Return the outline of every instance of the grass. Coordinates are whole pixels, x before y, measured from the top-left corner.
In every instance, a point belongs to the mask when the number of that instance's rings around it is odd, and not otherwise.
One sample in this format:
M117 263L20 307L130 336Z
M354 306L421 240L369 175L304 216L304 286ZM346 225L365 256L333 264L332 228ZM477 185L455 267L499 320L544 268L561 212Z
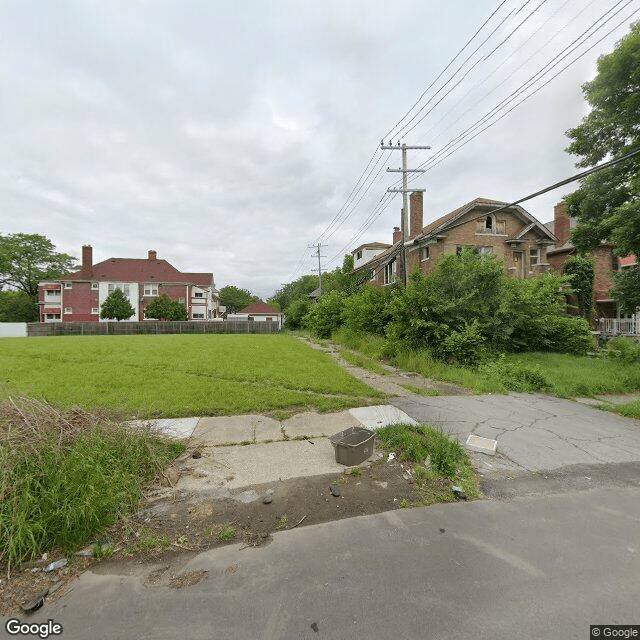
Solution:
M225 523L218 532L216 536L219 541L225 541L230 540L235 538L236 534L236 529L230 523Z
M184 444L160 440L147 433L130 431L106 417L77 409L61 411L43 402L22 398L10 398L0 402L0 562L10 571L12 565L37 556L45 549L57 548L66 553L85 545L122 516L135 510L144 486L172 460L185 450Z
M24 340L7 338L0 341L0 381L6 385L8 392L43 398L52 404L64 408L79 406L87 409L106 408L119 411L123 416L146 418L225 415L301 408L328 411L374 403L385 397L346 372L328 355L314 350L289 335L223 335L66 336Z
M395 452L398 460L412 465L415 484L421 491L424 504L457 500L451 489L452 483L460 486L469 498L479 497L479 486L476 472L465 451L458 441L432 426L422 425L399 424L390 426L377 430L376 435L386 450Z
M437 389L421 387L409 384L401 384L400 386L411 392L415 394L431 397L440 395L440 393Z
M359 353L354 352L346 349L340 349L340 356L349 363L353 365L373 372L380 375L388 375L388 371L377 362L371 358Z
M281 530L285 529L288 526L289 520L288 516L289 515L285 514L280 517L276 526L277 530Z

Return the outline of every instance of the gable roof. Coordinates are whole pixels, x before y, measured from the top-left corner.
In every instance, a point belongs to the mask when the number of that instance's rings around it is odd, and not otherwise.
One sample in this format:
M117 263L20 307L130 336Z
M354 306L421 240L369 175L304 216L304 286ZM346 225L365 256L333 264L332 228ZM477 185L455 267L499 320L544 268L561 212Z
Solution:
M421 233L417 237L413 239L413 242L418 242L428 237L436 235L445 231L453 227L455 222L474 209L487 209L486 213L490 213L492 209L509 206L509 203L485 198L476 198L451 212L433 221L423 228ZM519 217L528 224L526 232L536 228L551 241L557 240L551 231L523 208L518 205L513 205L508 209Z
M252 303L246 307L236 313L243 314L247 313L250 314L281 314L281 311L269 305L261 300L259 300Z
M377 242L366 243L362 244L355 249L351 251L352 254L362 249L368 248L369 249L385 249L390 247L391 245L387 243Z
M120 258L110 258L92 266L92 276L87 276L82 270L60 277L61 281L88 280L126 282L153 282L194 284L202 286L211 286L213 282L213 273L185 273L178 270L164 259L157 260Z

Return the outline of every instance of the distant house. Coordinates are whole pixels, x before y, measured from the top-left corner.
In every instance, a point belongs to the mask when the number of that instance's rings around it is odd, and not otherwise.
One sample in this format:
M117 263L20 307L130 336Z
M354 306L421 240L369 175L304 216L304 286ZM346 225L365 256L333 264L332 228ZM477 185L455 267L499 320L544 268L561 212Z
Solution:
M309 299L312 304L316 304L318 300L319 297L324 293L324 289L318 287L308 294Z
M281 329L283 325L283 316L282 312L275 308L260 300L257 300L235 314L227 314L227 321L238 321L261 322L272 323L276 324L278 329Z
M155 251L149 251L147 259L112 258L93 265L92 260L92 247L86 244L82 249L82 266L80 270L55 280L39 282L40 322L100 322L100 306L116 288L122 290L134 309L134 315L128 320L135 321L146 319L144 313L146 306L160 294L165 294L186 306L189 320L212 320L220 315L219 295L212 273L188 273L179 271L165 260L158 259Z
M364 264L354 268L355 272L370 270L372 274L372 281L381 286L389 285L402 277L402 255L406 255L408 273L418 270L425 275L433 271L438 260L442 255L459 253L465 248L473 248L481 254L492 254L502 261L508 274L517 278L528 278L548 270L551 266L547 260L547 247L557 241L553 233L523 208L516 205L503 208L508 203L482 198L478 198L423 226L423 197L421 192L413 192L410 197L409 234L403 245L400 228L394 228L393 243Z
M618 318L618 303L612 292L614 288L614 273L620 269L631 268L637 265L636 256L618 257L614 255L614 244L604 241L597 247L586 254L594 262L594 284L593 301L596 315L601 318ZM554 220L545 224L557 238L557 243L549 247L547 254L550 263L555 270L562 272L566 261L569 257L577 255L577 250L571 242L571 233L577 222L576 218L569 217L565 202L560 202L554 206ZM636 322L640 323L640 314Z

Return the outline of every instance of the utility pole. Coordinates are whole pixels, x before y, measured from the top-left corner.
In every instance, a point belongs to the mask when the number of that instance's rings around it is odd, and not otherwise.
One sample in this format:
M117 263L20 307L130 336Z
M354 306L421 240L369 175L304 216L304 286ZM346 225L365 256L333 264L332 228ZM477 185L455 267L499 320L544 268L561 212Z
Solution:
M387 168L387 172L401 172L403 175L403 189L387 189L388 192L399 192L403 193L403 206L401 215L402 253L402 278L406 287L407 282L407 277L406 258L405 239L409 234L409 230L408 221L409 217L408 196L408 192L424 192L426 189L407 189L407 173L423 173L427 170L421 169L407 169L407 150L426 150L432 148L429 146L410 146L399 142L394 147L390 140L388 145L384 145L384 140L381 140L381 150L402 150L402 169L396 169Z
M319 290L322 290L322 278L321 261L321 257L327 257L325 256L321 256L321 247L325 247L329 245L319 243L318 241L317 245L311 245L307 248L312 248L316 247L316 252L311 257L317 257L318 261Z

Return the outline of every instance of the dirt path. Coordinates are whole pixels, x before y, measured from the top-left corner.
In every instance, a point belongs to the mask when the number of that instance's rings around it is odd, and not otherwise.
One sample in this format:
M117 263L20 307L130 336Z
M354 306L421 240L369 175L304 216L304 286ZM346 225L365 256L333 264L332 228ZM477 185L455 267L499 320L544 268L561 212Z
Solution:
M398 397L411 397L417 395L402 385L409 385L427 390L433 390L435 395L472 395L469 390L461 386L426 378L416 373L403 371L392 366L384 364L380 364L389 374L383 375L353 365L340 356L340 349L329 341L325 347L305 337L297 336L300 340L312 348L326 353L334 358L341 367L366 384L379 391Z

